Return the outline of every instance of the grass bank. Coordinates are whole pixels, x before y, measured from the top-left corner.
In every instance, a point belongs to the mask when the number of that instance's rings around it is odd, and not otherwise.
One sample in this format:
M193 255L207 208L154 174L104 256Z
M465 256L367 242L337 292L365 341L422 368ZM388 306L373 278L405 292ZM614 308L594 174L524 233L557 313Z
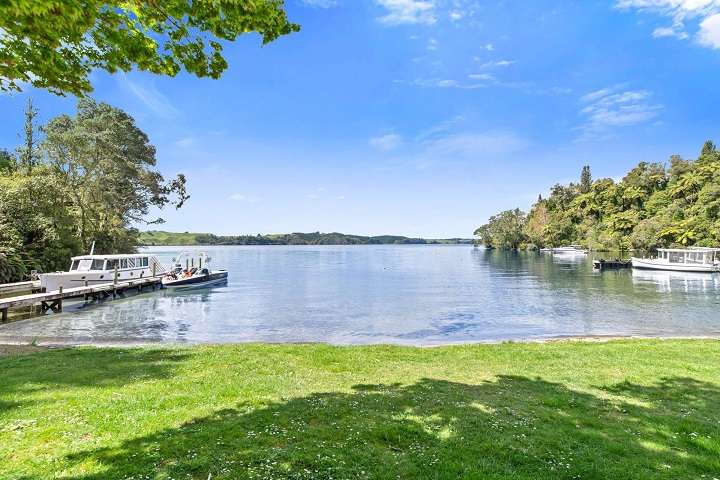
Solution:
M460 346L425 349L383 346L335 347L324 345L233 345L184 348L82 349L53 350L0 358L0 478L140 479L305 478L358 478L669 479L718 477L720 463L720 342L708 340L573 342Z

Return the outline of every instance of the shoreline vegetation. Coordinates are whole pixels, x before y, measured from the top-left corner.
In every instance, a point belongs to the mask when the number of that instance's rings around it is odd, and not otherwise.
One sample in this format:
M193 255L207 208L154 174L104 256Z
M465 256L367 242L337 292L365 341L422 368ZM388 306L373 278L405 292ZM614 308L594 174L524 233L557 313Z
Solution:
M392 235L370 236L353 235L334 232L330 233L302 233L255 235L221 236L207 233L193 233L189 232L179 233L155 230L140 232L138 239L139 245L146 246L200 246L223 245L354 245L407 244L473 244L473 239L452 238L448 239L426 239Z
M0 358L0 459L0 478L72 477L85 479L158 478L418 478L456 479L463 478L563 479L584 478L709 478L720 469L720 443L716 420L720 415L720 373L716 367L720 344L717 340L626 340L603 342L512 343L425 348L384 346L275 345L261 344L126 348L68 348L26 353L14 351Z
M589 165L582 168L580 182L553 186L549 198L539 197L527 214L519 209L507 210L493 216L474 232L486 247L505 249L533 249L571 245L579 245L597 251L650 251L658 248L697 246L714 247L720 245L720 153L712 141L706 141L697 159L688 160L676 155L670 157L668 164L640 162L618 182L608 177L593 181Z
M70 257L89 252L91 243L95 245L95 253L132 253L137 245L138 230L133 225L162 223L162 218L148 218L150 211L171 206L180 208L188 198L185 175L179 173L175 178L165 179L157 168L156 149L132 117L122 110L86 97L78 100L75 115L61 114L38 126L38 112L29 98L25 114L23 143L13 151L0 148L0 284L26 280L30 271L48 272L68 269Z

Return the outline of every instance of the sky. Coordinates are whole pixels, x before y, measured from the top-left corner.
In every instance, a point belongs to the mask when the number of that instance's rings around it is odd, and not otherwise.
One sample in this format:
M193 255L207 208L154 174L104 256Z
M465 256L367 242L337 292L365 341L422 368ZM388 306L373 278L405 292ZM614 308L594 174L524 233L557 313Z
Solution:
M140 228L237 234L331 231L368 235L393 234L433 238L470 237L474 229L500 210L518 207L525 210L555 184L577 180L583 165L591 165L593 176L619 179L639 161L666 162L673 153L694 159L707 138L720 142L720 87L720 0L286 0L287 15L303 29L265 46L254 33L224 47L230 67L220 80L202 79L183 73L172 79L139 72L113 74L92 72L93 97L121 108L133 116L158 150L158 168L169 178L182 171L188 178L190 200L181 210L162 210L165 225ZM19 144L25 103L31 95L44 123L57 114L74 112L76 101L31 88L20 94L0 95L0 147L13 149Z

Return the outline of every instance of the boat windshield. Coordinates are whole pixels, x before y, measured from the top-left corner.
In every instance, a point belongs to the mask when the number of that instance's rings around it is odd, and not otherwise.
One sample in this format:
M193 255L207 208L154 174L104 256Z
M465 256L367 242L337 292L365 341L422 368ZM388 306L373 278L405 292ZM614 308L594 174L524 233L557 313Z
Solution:
M81 271L100 270L104 270L104 260L100 259L82 259L78 260L73 260L70 271Z

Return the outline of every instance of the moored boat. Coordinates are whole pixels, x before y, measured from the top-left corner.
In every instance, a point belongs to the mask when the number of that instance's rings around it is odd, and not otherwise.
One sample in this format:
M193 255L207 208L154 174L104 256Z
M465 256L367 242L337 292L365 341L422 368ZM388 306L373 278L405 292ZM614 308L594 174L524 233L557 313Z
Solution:
M210 270L209 265L211 258L204 252L199 254L197 265L195 263L195 258L190 256L188 252L183 252L179 257L175 259L173 269L162 278L162 286L170 288L193 288L209 286L220 284L226 282L228 277L228 273L225 269L214 270ZM182 258L185 257L185 265L183 268Z
M660 270L686 272L694 272L705 273L720 272L720 248L692 247L679 249L658 249L658 253L657 257L651 258L632 258L632 268L637 269Z
M550 253L557 255L585 255L589 252L578 245L572 245L570 246L566 246L550 248L544 248L540 250L541 252Z
M135 253L135 254L101 255L90 254L71 258L70 271L39 274L41 290L48 292L62 289L115 282L123 282L165 274L165 269L155 256Z

